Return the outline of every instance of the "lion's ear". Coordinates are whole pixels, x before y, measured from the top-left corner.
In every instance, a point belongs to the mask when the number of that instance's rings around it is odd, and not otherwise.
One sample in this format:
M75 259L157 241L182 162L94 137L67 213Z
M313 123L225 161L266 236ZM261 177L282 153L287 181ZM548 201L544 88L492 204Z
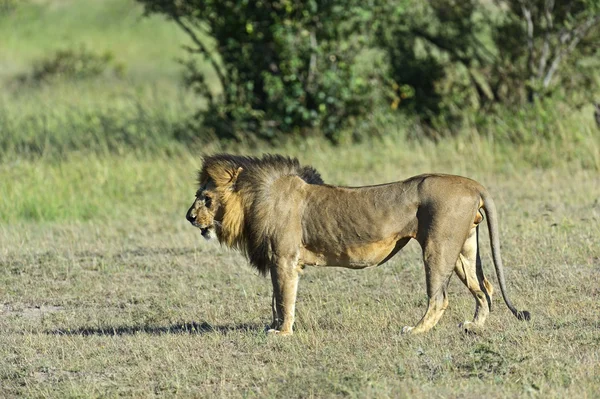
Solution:
M209 168L206 173L210 177L217 187L233 186L238 178L239 174L243 169L240 167L236 169L227 167L223 167L218 164L216 168L215 166Z
M243 168L242 167L238 167L238 169L232 172L230 172L230 175L231 177L228 184L229 184L232 186L235 184L239 176L239 175L243 170Z

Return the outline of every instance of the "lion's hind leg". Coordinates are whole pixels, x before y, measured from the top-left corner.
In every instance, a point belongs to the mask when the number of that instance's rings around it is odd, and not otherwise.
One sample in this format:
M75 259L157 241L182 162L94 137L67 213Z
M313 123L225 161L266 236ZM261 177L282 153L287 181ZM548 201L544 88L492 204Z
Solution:
M448 305L448 301L447 290L450 278L452 275L457 256L458 249L450 248L446 248L436 242L432 242L424 246L424 259L426 276L428 301L428 307L425 314L419 322L413 327L406 326L402 330L403 334L409 333L413 334L426 332L435 326L439 321Z
M493 292L493 288L489 282L484 276L478 249L477 226L471 230L467 239L456 262L455 271L459 278L468 288L474 297L476 304L473 322L466 321L461 324L461 328L468 330L481 329L483 326L491 308L491 297Z

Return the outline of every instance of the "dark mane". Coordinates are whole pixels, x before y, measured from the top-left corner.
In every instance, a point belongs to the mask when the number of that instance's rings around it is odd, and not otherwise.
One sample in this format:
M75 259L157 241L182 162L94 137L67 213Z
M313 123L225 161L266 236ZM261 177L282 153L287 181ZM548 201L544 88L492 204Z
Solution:
M319 172L311 166L301 166L298 159L275 154L265 154L262 158L256 157L234 155L221 153L209 156L204 158L203 166L199 173L198 178L200 183L206 179L205 171L216 165L225 166L232 170L242 167L244 171L238 180L239 184L251 183L267 183L264 179L270 180L285 175L295 175L301 178L308 184L324 184Z

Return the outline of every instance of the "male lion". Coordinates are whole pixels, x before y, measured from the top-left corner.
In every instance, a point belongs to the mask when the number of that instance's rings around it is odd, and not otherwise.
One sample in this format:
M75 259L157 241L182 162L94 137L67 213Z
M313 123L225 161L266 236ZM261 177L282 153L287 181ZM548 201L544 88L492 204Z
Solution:
M194 202L187 212L187 220L200 229L203 236L208 239L214 232L220 242L243 251L252 265L263 274L270 272L273 286L273 317L270 332L286 335L292 334L299 272L305 265L320 266L339 266L357 269L384 264L413 238L422 246L429 302L426 313L414 327L403 327L403 333L422 333L434 327L448 306L447 291L449 280L454 271L475 297L476 307L473 321L461 324L466 329L482 327L491 307L492 286L484 276L478 249L478 225L483 219L481 208L486 213L495 268L504 300L511 311L519 320L530 320L530 313L516 309L507 298L499 245L497 214L493 201L485 188L475 181L459 176L436 174L419 175L400 182L364 187L339 187L324 184L318 172L311 167L301 167L298 160L276 155L266 155L260 158L220 154L205 158L199 177L199 188Z

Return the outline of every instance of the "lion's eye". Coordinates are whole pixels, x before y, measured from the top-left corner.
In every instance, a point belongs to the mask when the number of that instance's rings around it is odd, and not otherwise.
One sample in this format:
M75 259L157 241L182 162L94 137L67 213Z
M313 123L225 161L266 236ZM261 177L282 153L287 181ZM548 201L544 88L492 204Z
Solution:
M205 206L208 208L210 208L212 202L210 197L205 197L204 202L205 202Z

